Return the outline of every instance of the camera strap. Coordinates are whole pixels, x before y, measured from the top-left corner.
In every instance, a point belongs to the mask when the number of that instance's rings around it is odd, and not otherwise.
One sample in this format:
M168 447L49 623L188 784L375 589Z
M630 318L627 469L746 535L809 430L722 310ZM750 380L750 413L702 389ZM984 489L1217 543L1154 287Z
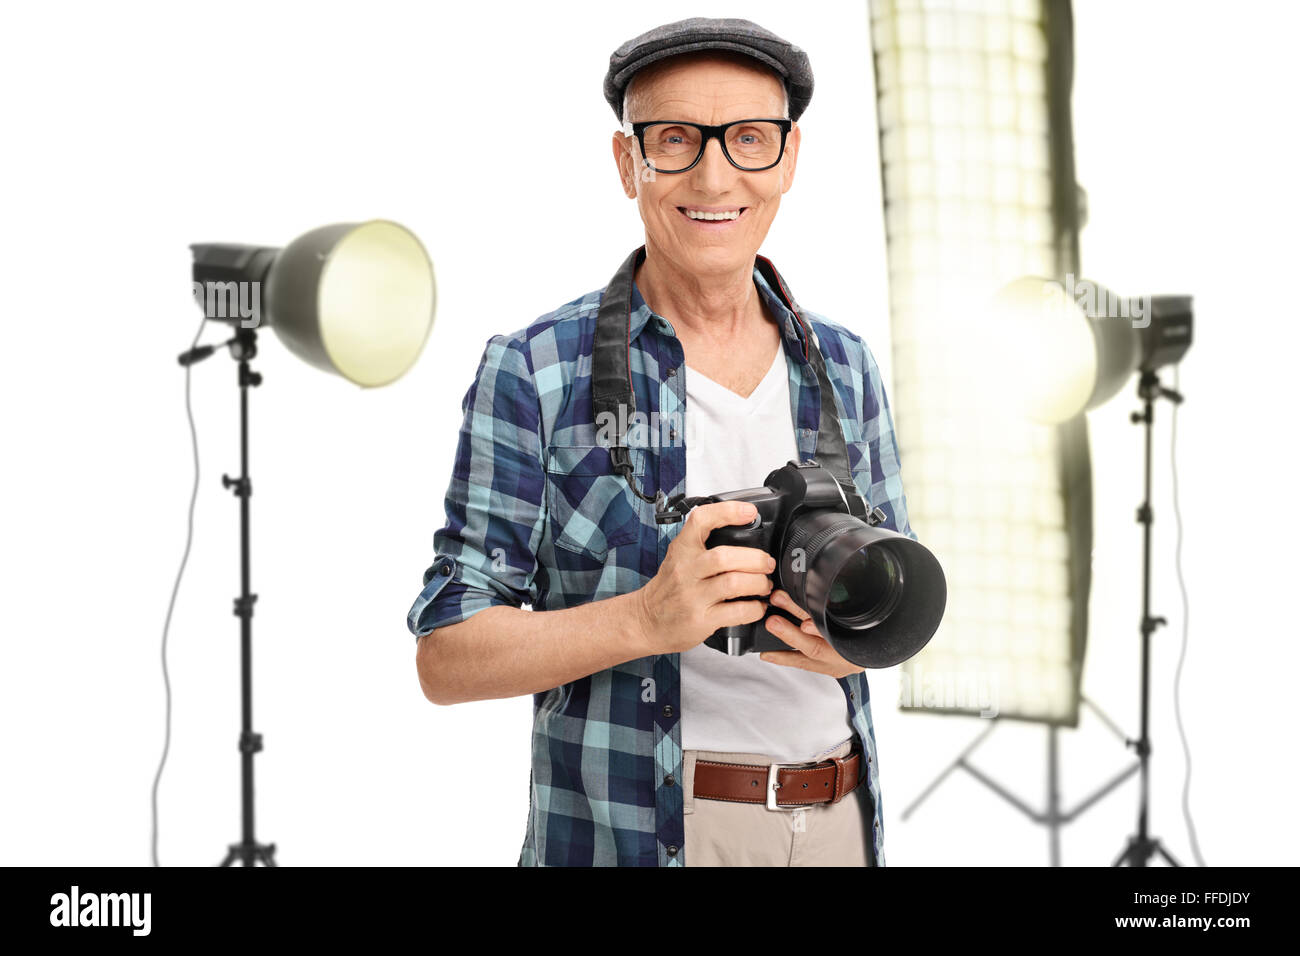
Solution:
M593 412L598 429L605 422L615 422L615 439L609 450L614 471L623 475L637 496L656 505L656 522L670 523L682 520L693 505L708 502L709 498L687 498L683 493L668 499L660 489L648 496L637 486L627 442L628 425L637 409L630 368L631 302L635 271L646 255L643 244L624 261L605 288L598 314L593 349L592 384ZM756 268L797 319L803 330L803 350L818 379L820 412L815 460L829 471L845 489L857 494L850 471L847 450L832 386L810 322L802 314L779 273L767 258L756 254Z

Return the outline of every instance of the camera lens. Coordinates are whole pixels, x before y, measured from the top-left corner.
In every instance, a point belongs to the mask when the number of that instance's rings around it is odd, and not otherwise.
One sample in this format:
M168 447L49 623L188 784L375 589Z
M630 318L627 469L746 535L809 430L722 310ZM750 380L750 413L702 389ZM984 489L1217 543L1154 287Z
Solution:
M897 605L902 593L902 569L898 560L884 545L874 544L861 547L842 567L831 583L827 598L827 615L836 623L844 627L857 630L873 627L885 620Z
M841 657L863 667L890 667L913 656L930 640L937 628L946 603L946 583L936 557L924 547L903 534L869 525L865 520L838 510L810 510L792 518L783 544L778 569L779 583L797 604L809 612L823 635Z

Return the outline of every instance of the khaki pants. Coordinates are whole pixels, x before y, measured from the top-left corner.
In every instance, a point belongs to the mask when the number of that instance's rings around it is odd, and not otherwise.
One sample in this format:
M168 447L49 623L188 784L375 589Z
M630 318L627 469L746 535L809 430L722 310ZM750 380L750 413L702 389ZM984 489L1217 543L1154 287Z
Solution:
M763 805L694 798L694 775L696 760L770 766L772 759L758 755L687 750L684 754L684 866L870 866L869 836L863 821L863 784L835 804L817 804L795 811L770 811ZM826 756L844 757L851 752L851 739Z

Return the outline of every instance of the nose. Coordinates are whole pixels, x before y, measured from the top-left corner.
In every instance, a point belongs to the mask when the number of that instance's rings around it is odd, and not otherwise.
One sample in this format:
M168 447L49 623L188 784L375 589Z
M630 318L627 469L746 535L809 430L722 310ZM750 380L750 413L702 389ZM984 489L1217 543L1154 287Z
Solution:
M740 172L728 160L723 151L721 140L717 137L713 137L706 143L704 154L691 172L695 185L700 192L706 194L724 193Z

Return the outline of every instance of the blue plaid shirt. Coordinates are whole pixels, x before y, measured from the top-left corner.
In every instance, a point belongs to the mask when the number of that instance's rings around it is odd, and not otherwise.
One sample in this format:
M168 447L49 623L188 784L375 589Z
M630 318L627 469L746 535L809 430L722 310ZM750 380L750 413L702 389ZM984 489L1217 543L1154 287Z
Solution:
M465 396L458 448L445 504L448 523L434 534L435 559L408 616L408 628L418 637L499 603L544 611L567 608L639 589L655 574L681 524L656 525L652 504L638 499L614 471L592 415L591 361L601 289L575 299L513 334L489 338L475 379ZM679 654L638 658L534 696L530 809L519 865L607 865L680 866L690 861L684 842ZM875 359L861 338L805 308L832 382L854 481L862 495L886 514L884 526L914 537L908 524L891 415ZM638 412L646 412L649 427L632 431L628 441L638 484L648 495L661 488L667 496L685 492L683 348L668 320L652 312L634 285L632 295L630 365ZM783 330L796 441L801 459L814 458L820 405L817 377L803 350L807 330L755 268L754 283ZM876 865L884 865L881 791L867 677L863 672L840 680L850 721L866 757L864 816ZM671 426L678 431L675 442L661 442Z

